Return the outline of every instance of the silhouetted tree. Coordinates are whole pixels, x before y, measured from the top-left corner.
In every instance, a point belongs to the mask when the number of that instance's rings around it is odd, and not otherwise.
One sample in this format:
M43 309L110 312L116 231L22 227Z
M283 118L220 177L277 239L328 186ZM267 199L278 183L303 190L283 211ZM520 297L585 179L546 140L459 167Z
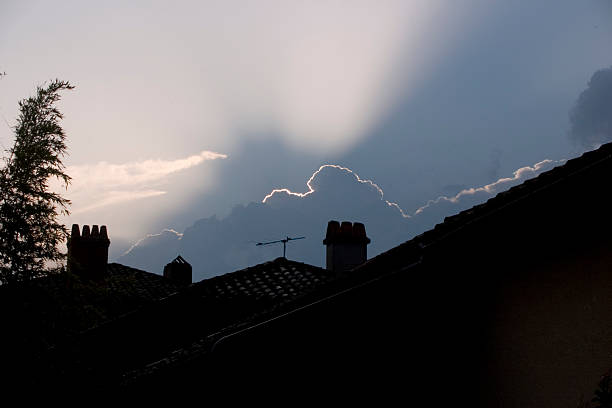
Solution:
M36 95L19 102L20 113L14 131L15 138L13 146L4 158L4 165L0 170L0 282L5 283L17 281L26 281L46 273L58 265L65 255L59 251L58 246L67 236L66 227L57 221L58 214L69 214L67 207L71 202L49 188L49 180L56 177L66 189L71 179L64 171L62 160L66 153L65 134L59 123L63 116L54 105L60 98L59 91L74 88L67 81L54 80L46 86L37 88Z

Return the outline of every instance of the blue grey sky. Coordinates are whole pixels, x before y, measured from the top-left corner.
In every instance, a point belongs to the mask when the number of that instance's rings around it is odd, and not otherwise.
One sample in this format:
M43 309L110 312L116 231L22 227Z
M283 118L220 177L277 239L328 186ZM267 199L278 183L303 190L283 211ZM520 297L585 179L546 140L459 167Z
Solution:
M568 113L594 72L612 65L612 3L608 0L561 0L499 1L490 0L338 1L180 1L170 2L3 1L0 7L0 71L8 74L0 79L0 115L0 144L10 147L18 100L32 94L36 86L55 77L71 81L77 87L61 101L70 150L66 163L74 181L68 195L73 201L73 213L65 223L107 224L116 249L148 233L171 227L181 232L199 218L228 215L235 205L261 201L274 188L306 193L306 181L322 164L340 164L377 183L388 199L410 213L439 196L452 196L467 188L484 186L545 159L558 160L578 155L582 148L570 139Z

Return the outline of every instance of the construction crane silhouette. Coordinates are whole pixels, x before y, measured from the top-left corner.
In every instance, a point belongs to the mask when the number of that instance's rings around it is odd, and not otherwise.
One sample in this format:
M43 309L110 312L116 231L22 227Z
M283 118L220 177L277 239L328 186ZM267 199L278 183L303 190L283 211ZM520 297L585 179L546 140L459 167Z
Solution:
M306 237L301 237L291 238L287 236L286 238L279 240L272 241L268 242L262 242L256 243L256 246L261 246L278 243L283 243L283 258L286 258L286 245L289 241L303 239Z

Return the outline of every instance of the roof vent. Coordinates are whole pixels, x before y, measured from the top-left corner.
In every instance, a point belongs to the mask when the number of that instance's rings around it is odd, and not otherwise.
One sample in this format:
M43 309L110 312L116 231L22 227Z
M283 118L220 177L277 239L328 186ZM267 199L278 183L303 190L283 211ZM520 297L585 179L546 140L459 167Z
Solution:
M165 266L163 272L163 276L179 284L184 285L188 285L192 283L192 267L183 257L179 255L172 261Z

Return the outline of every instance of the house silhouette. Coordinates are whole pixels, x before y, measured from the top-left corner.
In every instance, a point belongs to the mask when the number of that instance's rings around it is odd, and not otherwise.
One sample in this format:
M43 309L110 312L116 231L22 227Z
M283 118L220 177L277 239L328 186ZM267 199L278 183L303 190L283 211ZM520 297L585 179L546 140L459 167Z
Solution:
M52 347L41 347L35 333L13 336L37 345L38 357L25 359L17 352L10 367L32 367L54 381L44 383L55 390L69 384L72 389L127 393L213 393L217 384L240 390L248 383L262 390L292 389L313 394L333 391L338 394L401 398L412 404L514 407L576 407L581 397L588 399L602 374L612 366L612 206L610 184L612 173L612 144L606 144L452 217L417 237L371 259L359 258L369 241L361 224L330 222L326 236L328 270L282 258L189 285L182 271L180 282L116 264L108 264L103 275L86 273L97 266L85 266L78 280L83 289L82 301L109 313L84 329L47 330L46 344L53 340ZM49 304L71 297L62 276L36 283L37 293L44 293ZM0 288L5 306L20 301L33 288L5 288ZM150 290L120 297L113 309L106 304L126 292L119 280L130 287L147 286ZM44 318L33 300L23 315L40 325ZM6 319L5 327L24 325ZM48 295L48 286L55 288L56 298Z

